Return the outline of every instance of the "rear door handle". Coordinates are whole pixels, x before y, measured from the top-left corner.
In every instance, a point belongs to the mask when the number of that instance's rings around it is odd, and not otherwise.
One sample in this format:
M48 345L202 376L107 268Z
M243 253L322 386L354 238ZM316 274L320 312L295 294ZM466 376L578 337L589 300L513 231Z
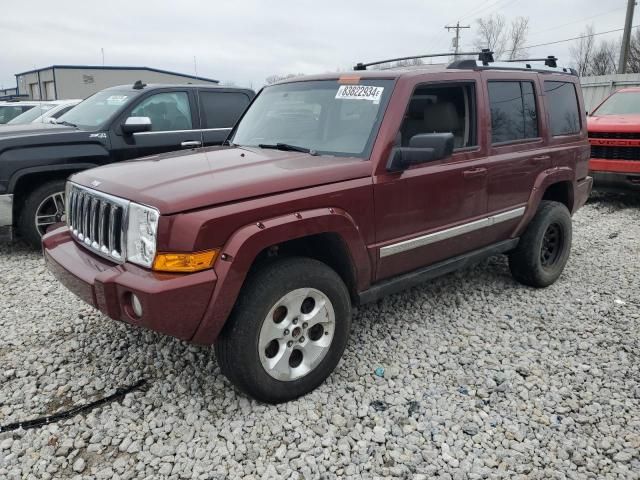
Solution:
M536 156L531 158L531 162L534 163L540 163L550 159L550 156L548 155L542 155L540 156Z
M196 148L202 146L202 142L200 141L185 141L180 143L181 147L186 148Z
M487 168L482 168L478 167L480 168L476 168L469 170L467 170L463 171L463 177L466 178L471 178L483 176L486 176L487 172Z

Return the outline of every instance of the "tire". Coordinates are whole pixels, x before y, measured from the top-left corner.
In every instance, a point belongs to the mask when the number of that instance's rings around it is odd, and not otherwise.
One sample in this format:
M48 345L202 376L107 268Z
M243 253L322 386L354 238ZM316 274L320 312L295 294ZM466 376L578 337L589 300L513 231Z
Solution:
M295 399L313 390L327 378L339 363L347 343L351 324L351 303L348 289L337 273L323 263L310 258L292 257L279 260L265 265L247 279L234 308L214 348L222 373L242 392L262 402L279 403Z
M572 238L572 223L571 216L566 206L560 203L552 201L542 201L536 214L521 237L517 247L509 256L509 265L513 277L520 283L537 288L544 288L554 283L561 276L570 254Z
M19 215L18 222L18 231L22 238L35 248L41 248L41 238L48 225L63 221L64 207L65 180L57 180L42 184L29 194ZM36 225L36 215L43 215L47 213L47 224L39 228Z

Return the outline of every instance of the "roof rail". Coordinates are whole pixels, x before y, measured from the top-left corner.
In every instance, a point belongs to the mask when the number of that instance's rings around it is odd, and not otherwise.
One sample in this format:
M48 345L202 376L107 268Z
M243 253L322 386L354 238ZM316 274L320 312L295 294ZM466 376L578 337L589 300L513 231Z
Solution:
M478 61L482 62L486 67L489 63L494 62L493 51L487 49L483 49L479 52L464 52L456 53L450 52L434 54L428 54L395 58L367 63L358 63L352 68L356 71L367 70L368 67L388 63L399 61L426 58L457 56L469 56L478 55Z
M544 62L544 66L555 68L557 67L557 57L553 56L548 56L545 58L540 58L520 59L504 60L504 62L516 63L517 62L531 62L540 61Z
M448 65L447 69L490 69L511 70L534 71L542 73L563 73L577 76L576 70L568 67L557 67L557 57L550 56L545 58L531 59L521 59L497 61L489 64L477 62L474 60L465 60L455 61ZM538 61L544 62L544 65L536 66L531 63Z

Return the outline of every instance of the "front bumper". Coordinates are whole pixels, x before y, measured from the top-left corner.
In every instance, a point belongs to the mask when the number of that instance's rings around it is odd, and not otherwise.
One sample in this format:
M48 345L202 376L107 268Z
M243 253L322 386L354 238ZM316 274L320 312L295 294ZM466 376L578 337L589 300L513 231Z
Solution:
M11 240L13 231L13 195L9 194L0 195L0 240Z
M207 270L191 274L166 274L154 272L129 264L117 265L93 254L77 244L70 235L67 226L54 228L43 237L43 248L45 260L48 268L63 285L83 300L98 309L112 319L139 326L185 340L191 339L200 323L207 308L217 279L214 270ZM131 306L131 297L133 293L139 298L143 311L140 317L136 316Z

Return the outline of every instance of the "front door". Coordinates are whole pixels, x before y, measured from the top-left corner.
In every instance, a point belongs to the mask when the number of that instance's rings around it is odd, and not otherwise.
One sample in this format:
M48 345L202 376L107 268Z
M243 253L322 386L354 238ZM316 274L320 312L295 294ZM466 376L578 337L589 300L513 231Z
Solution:
M476 107L479 103L477 83L473 81L465 83L421 84L415 88L395 143L407 147L411 136L422 133L453 133L455 150L452 156L432 162L413 166L402 172L387 172L384 168L374 175L374 197L376 213L376 251L378 258L376 280L380 280L446 259L473 249L475 245L482 246L483 240L479 222L487 215L487 200L486 139L482 136Z
M188 91L165 91L147 96L139 101L124 117L148 117L153 125L150 131L131 134L124 134L116 127L112 139L114 154L118 160L123 160L202 146L202 133L199 127L197 117L194 113L193 102Z

